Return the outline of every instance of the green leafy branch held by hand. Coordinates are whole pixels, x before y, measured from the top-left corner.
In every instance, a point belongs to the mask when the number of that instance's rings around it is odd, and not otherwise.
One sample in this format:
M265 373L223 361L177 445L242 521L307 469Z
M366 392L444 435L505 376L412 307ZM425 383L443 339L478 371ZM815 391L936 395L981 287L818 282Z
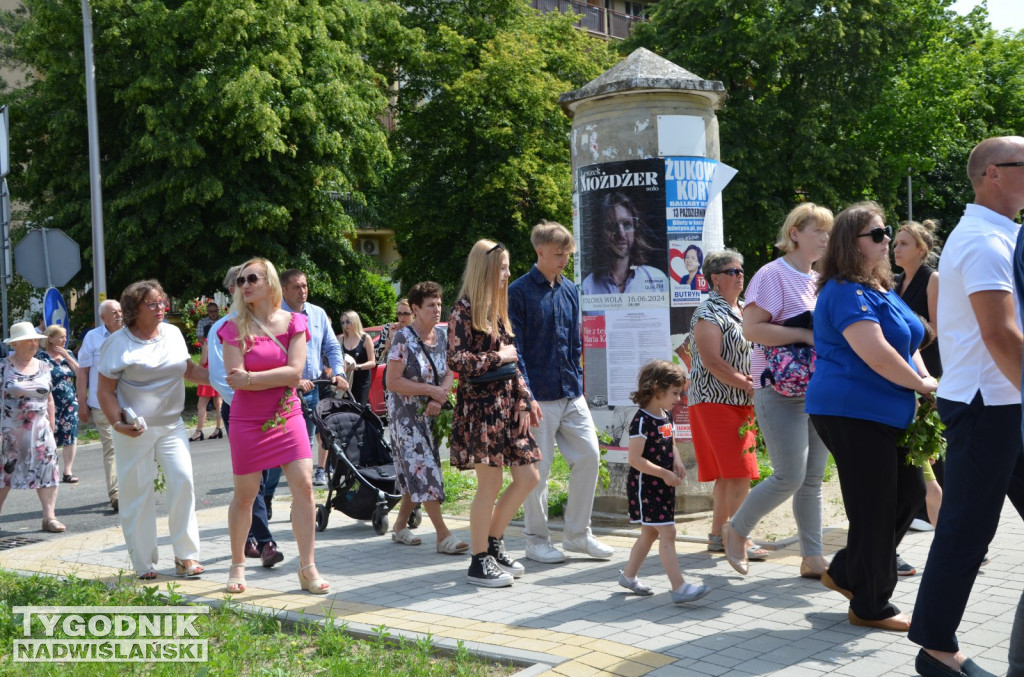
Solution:
M899 446L908 449L905 459L908 466L923 467L932 460L939 460L945 458L946 448L946 441L943 435L945 428L931 399L920 399L918 408L914 419L899 441Z
M291 410L294 404L291 398L294 393L294 389L290 388L285 388L284 392L278 403L274 417L266 421L261 427L261 431L265 433L277 427L283 427L286 423L285 417Z

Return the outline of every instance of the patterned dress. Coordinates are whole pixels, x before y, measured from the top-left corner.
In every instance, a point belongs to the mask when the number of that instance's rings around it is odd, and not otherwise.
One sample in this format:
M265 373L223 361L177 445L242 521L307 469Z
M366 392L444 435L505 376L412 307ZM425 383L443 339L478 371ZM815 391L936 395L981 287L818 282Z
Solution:
M430 419L423 412L430 401L430 397L419 395L402 395L388 390L387 404L391 433L393 459L396 467L399 492L409 495L413 502L444 501L445 497L438 445L434 439ZM448 371L446 358L447 338L444 329L433 327L434 345L427 345L421 341L412 327L406 327L396 332L387 358L404 364L403 377L416 382L437 385L443 381Z
M515 412L529 407L530 395L521 373L512 379L477 385L468 384L466 377L482 375L490 369L500 367L501 359L497 351L514 340L500 323L497 335L487 334L473 329L469 299L464 297L455 304L448 324L448 366L460 375L451 434L451 462L464 471L470 469L478 462L494 467L522 465L539 462L541 454L531 434L520 435Z
M3 393L0 428L3 438L3 456L5 462L17 458L11 475L0 470L0 488L35 489L57 486L59 481L57 451L48 416L49 396L52 388L50 363L40 361L38 371L31 375L24 375L17 371L8 360L3 360L0 364Z
M74 444L77 439L79 416L74 371L65 359L58 362L45 351L40 351L35 357L50 364L55 406L55 429L54 434L55 442L58 447Z
M654 526L674 523L675 488L668 486L662 478L643 473L630 466L627 477L628 515L631 522ZM666 416L658 417L640 408L635 415L629 427L629 438L644 438L643 458L663 468L672 469L674 460L673 424Z

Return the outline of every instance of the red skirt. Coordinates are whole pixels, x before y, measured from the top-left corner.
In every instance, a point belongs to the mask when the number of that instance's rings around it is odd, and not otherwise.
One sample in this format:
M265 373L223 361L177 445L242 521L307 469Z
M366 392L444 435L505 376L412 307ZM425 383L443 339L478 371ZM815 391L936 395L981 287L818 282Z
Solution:
M698 481L707 482L719 479L760 478L756 455L753 451L756 434L751 430L740 436L738 429L755 416L753 406L741 406L712 403L702 403L689 406L689 413L698 471Z
M217 392L213 387L200 384L201 385L197 385L197 396L211 398L219 396Z

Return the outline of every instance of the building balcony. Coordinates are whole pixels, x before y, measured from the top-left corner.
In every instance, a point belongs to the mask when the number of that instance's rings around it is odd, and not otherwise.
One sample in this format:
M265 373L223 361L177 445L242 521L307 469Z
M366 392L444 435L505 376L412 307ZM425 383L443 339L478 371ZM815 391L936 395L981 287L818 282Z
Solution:
M634 24L647 20L641 17L601 7L590 5L585 2L574 0L531 0L531 6L542 12L551 12L572 13L580 15L580 19L573 25L584 30L593 35L605 38L624 39L630 35Z

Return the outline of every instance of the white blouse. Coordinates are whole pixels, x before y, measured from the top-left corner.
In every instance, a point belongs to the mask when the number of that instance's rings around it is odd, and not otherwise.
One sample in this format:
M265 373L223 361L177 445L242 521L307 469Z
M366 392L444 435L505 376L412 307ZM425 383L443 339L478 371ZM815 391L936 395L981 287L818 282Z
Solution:
M150 340L138 339L126 326L115 332L105 342L100 352L99 372L109 378L118 380L117 393L119 404L123 407L130 407L150 424L165 425L172 423L182 414L185 397L184 375L190 358L183 336L178 328L168 323L160 323L158 336Z

